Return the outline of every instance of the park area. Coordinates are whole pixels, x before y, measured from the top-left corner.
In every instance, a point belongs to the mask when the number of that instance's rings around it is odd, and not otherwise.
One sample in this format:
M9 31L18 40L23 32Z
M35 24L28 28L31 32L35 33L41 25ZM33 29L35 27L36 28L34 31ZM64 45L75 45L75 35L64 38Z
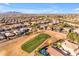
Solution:
M43 33L40 34L30 40L26 42L21 46L22 50L26 51L26 52L30 53L34 50L40 45L47 39L51 37L47 34Z

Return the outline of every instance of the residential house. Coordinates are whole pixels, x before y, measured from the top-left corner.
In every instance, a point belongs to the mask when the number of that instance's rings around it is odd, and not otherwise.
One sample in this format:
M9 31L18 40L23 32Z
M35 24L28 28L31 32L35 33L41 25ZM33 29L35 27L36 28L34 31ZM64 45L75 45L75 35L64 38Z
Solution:
M79 28L72 31L75 32L78 34L79 34Z
M65 40L65 41L61 43L62 48L66 51L70 52L70 54L74 56L79 55L79 46L78 45L71 42L67 40Z
M61 53L61 52L56 49L52 47L48 47L47 52L50 54L48 55L55 56L63 56L65 55Z

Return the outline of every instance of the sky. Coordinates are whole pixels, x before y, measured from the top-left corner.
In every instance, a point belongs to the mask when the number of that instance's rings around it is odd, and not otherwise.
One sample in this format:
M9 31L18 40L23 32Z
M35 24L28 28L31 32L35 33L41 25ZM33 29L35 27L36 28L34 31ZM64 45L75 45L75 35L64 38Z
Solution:
M34 15L34 13L38 14L43 13L44 15L44 13L48 14L55 13L79 13L79 3L0 3L0 13L5 12L13 11L25 13L33 13Z

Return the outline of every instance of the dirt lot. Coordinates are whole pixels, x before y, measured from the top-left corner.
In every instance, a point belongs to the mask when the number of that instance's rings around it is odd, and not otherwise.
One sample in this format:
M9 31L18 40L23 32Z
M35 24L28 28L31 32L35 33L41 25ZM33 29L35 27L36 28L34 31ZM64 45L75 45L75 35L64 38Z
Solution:
M0 44L0 48L2 48L0 49L0 55L6 55L6 56L24 56L27 55L28 57L29 55L34 55L34 51L30 54L24 51L21 49L21 46L25 42L36 36L36 35L38 35L39 33L34 33L28 36L22 36L23 37L18 38L8 42L2 44ZM65 34L59 33L58 32L54 32L54 31L44 31L44 33L46 33L49 34L51 37L54 36L57 40L53 40L53 41L56 41L60 39L65 39L66 38L66 35ZM43 45L43 43L41 45ZM44 42L45 43L45 42Z

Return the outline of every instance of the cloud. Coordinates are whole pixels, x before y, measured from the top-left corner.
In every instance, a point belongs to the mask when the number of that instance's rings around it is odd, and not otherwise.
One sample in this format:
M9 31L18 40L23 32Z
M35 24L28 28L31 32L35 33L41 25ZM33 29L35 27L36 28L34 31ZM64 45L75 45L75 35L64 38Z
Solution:
M53 8L49 8L41 9L36 9L32 8L30 9L24 8L26 9L22 8L24 9L20 8L12 8L7 6L1 5L0 6L0 12L4 12L11 11L16 11L24 13L57 13L59 11Z
M77 9L74 9L74 11L79 11L79 8L75 8Z
M10 3L3 3L6 5L10 5Z
M4 5L0 5L0 13L6 11L10 9L10 8Z
M6 8L2 5L0 5L0 9Z
M75 9L71 10L72 13L79 13L79 8L73 8Z
M62 9L61 11L58 7L54 7L50 6L49 8L38 8L40 9L35 8L37 9L33 8L28 9L30 8L26 9L28 8L13 8L9 6L6 5L11 5L9 3L5 3L5 5L0 5L0 12L3 12L14 11L25 13L48 13L46 14L51 13L49 14L54 13L58 13L62 11Z
M24 13L48 13L52 11L51 9L14 9L10 10L7 11L16 11Z
M49 8L46 8L48 9L16 9L15 11L26 13L58 13L60 11Z

